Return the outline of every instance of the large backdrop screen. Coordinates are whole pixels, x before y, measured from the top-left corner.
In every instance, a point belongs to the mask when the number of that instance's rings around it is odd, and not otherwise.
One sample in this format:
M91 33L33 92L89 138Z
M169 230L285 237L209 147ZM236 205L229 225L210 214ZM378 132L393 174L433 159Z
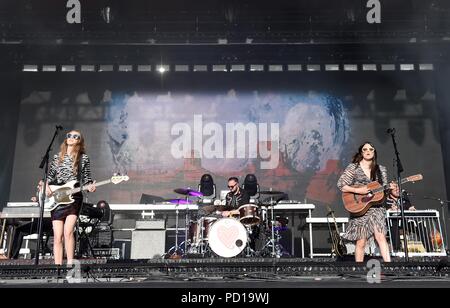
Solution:
M43 171L37 167L58 123L66 130L77 129L84 133L93 174L96 180L103 180L115 173L127 174L131 179L126 183L103 186L88 197L90 201L107 200L111 203L138 203L143 193L168 198L179 197L172 190L181 187L197 188L201 176L206 173L213 175L218 191L226 189L226 180L231 176L236 176L243 180L246 174L255 174L262 190L274 189L287 193L290 199L317 204L319 212L323 205L332 205L340 214L344 213L336 185L337 178L348 163L360 143L369 139L376 146L380 163L388 167L390 179L395 177L393 164L394 152L390 136L385 132L388 127L395 127L400 155L405 169L404 176L419 173L423 174L424 181L405 186L417 208L436 208L434 201L423 198L427 196L445 197L444 175L438 126L435 90L431 74L414 72L382 73L370 72L233 72L187 73L171 72L162 74L154 73L40 73L25 75L11 189L11 201L27 201L35 192L36 184ZM55 143L52 153L56 153L64 134Z

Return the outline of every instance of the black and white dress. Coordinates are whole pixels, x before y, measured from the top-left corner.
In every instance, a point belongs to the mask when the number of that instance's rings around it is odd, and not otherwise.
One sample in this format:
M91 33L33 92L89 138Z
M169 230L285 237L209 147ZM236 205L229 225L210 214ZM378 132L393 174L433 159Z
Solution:
M65 154L62 163L59 159L59 155L54 155L52 162L49 169L48 182L52 185L63 185L70 181L75 180L78 182L77 172L74 172L73 167L73 160L69 155ZM70 215L78 215L81 207L82 199L82 193L73 194L75 200L72 204L59 206L51 212L51 216L52 220L65 220L66 217ZM93 181L91 177L90 162L88 155L82 153L81 162L81 170L83 186L93 183Z
M346 232L343 236L344 239L350 241L356 241L360 239L368 239L374 235L375 230L386 235L387 229L385 217L386 215L386 211L382 203L372 206L363 216L357 217L350 216L348 227ZM364 172L359 163L352 163L348 165L339 179L337 185L340 190L345 186L364 186L368 184L372 181ZM376 180L383 185L387 185L388 181L387 174L387 169L383 166L379 165L380 172L376 176Z

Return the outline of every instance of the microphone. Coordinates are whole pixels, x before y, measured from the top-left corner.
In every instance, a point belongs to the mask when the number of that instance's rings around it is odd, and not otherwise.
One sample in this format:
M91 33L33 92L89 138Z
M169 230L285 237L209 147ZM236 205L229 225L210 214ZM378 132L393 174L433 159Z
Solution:
M406 191L407 190L402 189L402 191L403 195L408 196L415 196L411 193Z
M56 125L56 129L61 130L64 128L60 125Z
M395 133L395 128L388 128L386 132L389 134L391 134Z

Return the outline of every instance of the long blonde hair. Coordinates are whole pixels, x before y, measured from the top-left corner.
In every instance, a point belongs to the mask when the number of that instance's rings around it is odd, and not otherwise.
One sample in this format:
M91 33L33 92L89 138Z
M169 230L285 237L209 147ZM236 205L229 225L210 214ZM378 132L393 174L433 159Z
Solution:
M77 132L80 136L79 142L75 145L74 144L74 149L71 154L70 156L73 162L73 166L72 164L74 174L77 175L78 171L78 166L80 158L84 153L85 155L85 143L84 138L80 131L76 130L72 130L67 133ZM67 142L67 137L66 137L63 142L60 146L59 159L59 163L63 163L64 157L67 152L68 147Z

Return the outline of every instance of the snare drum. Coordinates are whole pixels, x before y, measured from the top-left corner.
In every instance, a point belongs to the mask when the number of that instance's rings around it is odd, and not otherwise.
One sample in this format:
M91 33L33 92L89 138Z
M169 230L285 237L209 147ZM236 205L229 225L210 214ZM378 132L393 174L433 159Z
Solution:
M251 204L247 204L239 207L238 210L240 214L240 222L246 226L250 226L259 224L260 220L259 213L259 208L257 205Z
M208 241L209 245L213 252L219 256L227 258L236 256L243 251L247 244L248 238L247 231L245 227L238 221L232 218L222 218L213 223L210 229L208 237Z

